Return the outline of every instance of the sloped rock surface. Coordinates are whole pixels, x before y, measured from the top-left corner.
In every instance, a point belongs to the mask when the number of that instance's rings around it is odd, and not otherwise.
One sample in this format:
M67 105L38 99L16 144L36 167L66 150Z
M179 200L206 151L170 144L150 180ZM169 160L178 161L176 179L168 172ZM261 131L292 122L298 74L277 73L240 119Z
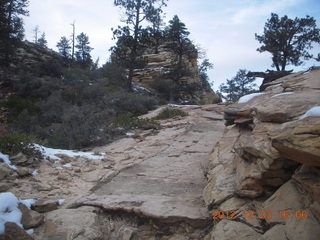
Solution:
M204 190L204 198L209 209L226 211L237 210L240 218L223 220L214 227L211 233L212 239L225 239L227 227L225 226L219 231L219 225L235 224L239 236L244 235L252 236L248 232L258 233L251 239L277 239L281 240L306 239L317 239L319 226L319 200L320 196L319 179L319 151L320 147L319 134L320 128L318 116L302 117L310 108L320 105L320 69L315 69L309 71L292 74L266 84L263 94L256 95L246 102L233 104L226 107L225 112L225 124L229 126L220 141L216 144L210 159L208 175L208 183ZM217 181L220 175L227 178L223 181ZM252 218L247 217L249 209L253 213ZM236 201L239 197L244 199L247 203ZM269 217L258 215L268 211ZM243 222L246 227L240 227ZM232 239L237 239L236 234Z
M143 142L134 145L135 151L154 151L156 146L157 152L148 157L143 157L140 163L122 171L110 181L100 183L92 189L91 193L87 196L82 198L76 202L76 206L83 205L97 206L107 211L121 211L129 213L133 213L139 216L159 219L164 222L171 222L182 221L196 227L201 226L205 226L209 219L208 213L202 198L202 190L207 182L201 169L201 164L211 152L210 142L219 140L223 130L223 126L221 121L212 122L208 119L198 115L192 116L196 110L202 113L201 109L195 109L190 112L190 120L198 116L197 124L190 122L183 125L179 125L173 126L162 131L156 136L149 137ZM169 126L167 121L164 126Z

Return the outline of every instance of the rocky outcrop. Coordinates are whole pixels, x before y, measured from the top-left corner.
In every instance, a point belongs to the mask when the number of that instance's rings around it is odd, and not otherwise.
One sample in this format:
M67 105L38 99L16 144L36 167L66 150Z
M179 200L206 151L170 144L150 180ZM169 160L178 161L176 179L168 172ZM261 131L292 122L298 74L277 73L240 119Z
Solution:
M203 194L206 203L211 211L236 211L237 217L233 218L227 217L215 218L219 223L215 224L209 237L213 240L228 239L234 239L240 236L245 236L250 239L277 239L281 240L310 239L317 239L320 233L319 209L320 191L319 153L320 145L319 137L320 127L320 117L316 110L310 111L320 105L320 69L316 69L289 75L266 84L265 92L243 98L241 102L227 106L225 110L225 123L228 127L222 138L216 145L210 159L208 175L209 180ZM231 233L231 228L236 229L235 233Z
M165 91L172 96L168 96L171 100L182 103L207 104L215 103L219 101L219 97L214 93L211 87L201 81L199 75L199 70L197 61L198 55L197 51L193 45L191 44L187 54L183 55L182 64L184 67L183 73L176 80L172 75L174 74L178 61L178 57L169 49L169 43L164 43L159 46L158 53L154 53L151 49L147 49L142 57L147 61L146 67L142 69L136 69L134 73L134 82L139 85L152 91L153 93L160 94Z

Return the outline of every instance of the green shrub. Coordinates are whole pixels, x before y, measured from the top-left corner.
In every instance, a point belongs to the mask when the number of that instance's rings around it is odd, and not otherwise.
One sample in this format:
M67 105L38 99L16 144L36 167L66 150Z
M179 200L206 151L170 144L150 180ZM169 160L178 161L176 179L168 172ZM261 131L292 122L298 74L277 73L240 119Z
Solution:
M140 115L145 114L150 110L151 110L155 109L158 104L158 102L156 98L150 96L138 95L136 94L123 92L122 94L117 97L118 100L116 101L114 105L118 110L118 112L127 112L131 113L133 115Z
M0 137L0 150L2 153L10 155L10 156L15 155L19 153L22 153L28 157L34 157L39 159L43 157L41 151L35 148L34 144L36 140L36 138L35 137L21 134L12 134L4 137Z
M172 118L178 116L179 116L183 117L188 116L188 113L182 110L178 109L165 108L164 110L163 110L155 117L152 119L159 120L160 120Z
M127 130L128 129L142 128L143 129L158 129L160 125L160 124L155 121L156 120L145 118L141 118L125 115L127 114L122 114L114 120L110 125L109 127L114 128L122 128Z

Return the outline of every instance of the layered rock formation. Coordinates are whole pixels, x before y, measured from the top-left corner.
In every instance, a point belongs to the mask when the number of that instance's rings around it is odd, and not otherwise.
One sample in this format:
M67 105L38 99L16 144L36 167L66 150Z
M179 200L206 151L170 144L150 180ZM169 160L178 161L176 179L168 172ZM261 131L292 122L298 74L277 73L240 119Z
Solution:
M227 128L225 134L215 147L210 158L208 176L209 181L203 194L206 203L211 211L225 211L215 218L217 222L207 239L216 240L238 239L291 240L300 239L317 240L320 233L320 171L319 167L320 159L320 113L318 112L320 103L320 69L315 69L307 72L298 72L268 83L263 94L246 97L247 101L228 106L225 110L225 116ZM235 210L235 216L225 215Z
M147 49L142 57L146 59L147 63L146 67L143 69L135 69L134 82L139 85L151 90L152 92L157 93L164 91L175 91L173 100L183 103L209 104L218 102L219 98L208 85L202 82L199 76L199 70L197 61L198 57L197 51L191 43L187 54L183 55L182 64L184 67L184 71L178 79L173 79L172 73L173 73L178 62L178 57L170 50L169 43L164 43L159 46L158 53L155 54L151 49Z

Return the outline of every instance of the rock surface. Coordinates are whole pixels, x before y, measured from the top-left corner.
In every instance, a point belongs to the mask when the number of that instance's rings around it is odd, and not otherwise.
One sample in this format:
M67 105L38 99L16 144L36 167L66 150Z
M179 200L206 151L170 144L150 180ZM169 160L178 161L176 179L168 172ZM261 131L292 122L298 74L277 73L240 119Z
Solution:
M189 113L187 117L176 118L160 121L161 129L134 130L134 136L121 139L106 146L93 149L94 152L107 153L106 158L101 160L80 158L65 159L60 162L42 162L36 175L18 179L15 185L9 190L21 198L30 198L39 199L32 209L39 212L43 212L45 216L44 224L36 228L33 237L37 239L86 239L175 239L200 239L205 236L210 219L205 203L202 198L202 191L206 184L206 161L212 150L212 144L218 141L224 132L223 117L223 105L191 106L168 106L181 109ZM151 117L157 114L160 109L141 117ZM72 167L63 167L68 162ZM62 205L57 205L58 199Z
M319 116L301 117L311 108L320 104L320 69L315 69L305 72L295 73L265 84L265 90L263 94L258 95L243 103L238 103L227 106L224 112L227 128L225 133L216 145L209 161L208 183L203 192L204 199L209 209L227 211L237 210L237 217L232 219L224 219L215 225L211 233L211 239L277 239L281 240L310 239L317 239L319 235L320 222L319 207L320 194L319 151L320 147L319 134L320 129Z

